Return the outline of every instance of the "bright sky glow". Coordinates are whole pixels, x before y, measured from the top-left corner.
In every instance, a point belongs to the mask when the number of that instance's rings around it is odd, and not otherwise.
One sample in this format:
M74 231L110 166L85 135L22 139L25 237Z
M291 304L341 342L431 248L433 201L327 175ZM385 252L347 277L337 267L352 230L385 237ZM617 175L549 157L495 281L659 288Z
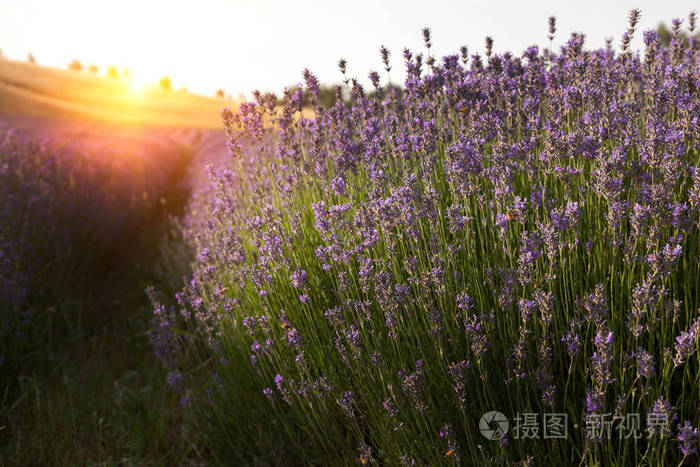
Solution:
M603 47L605 37L613 37L618 51L621 36L627 25L627 14L631 8L639 7L643 14L632 46L641 48L641 32L676 17L683 18L699 4L690 0L619 2L612 0L564 1L512 1L494 0L354 1L334 2L327 0L278 1L154 0L0 0L0 48L7 57L24 60L31 51L40 64L65 68L71 60L78 59L84 64L98 64L103 74L108 65L129 68L136 83L156 83L163 76L170 76L175 87L210 95L220 88L235 96L256 89L280 92L283 87L300 81L303 68L308 67L325 83L339 82L342 78L336 67L340 57L348 59L348 73L366 82L369 70L382 71L378 50L382 44L392 51L392 80L403 81L402 49L406 46L415 51L424 51L420 30L425 25L432 29L435 56L456 53L462 44L483 55L485 35L494 37L496 53L508 50L519 52L531 44L547 45L547 17L553 13L559 22L555 46L562 44L572 31L585 32L588 47Z

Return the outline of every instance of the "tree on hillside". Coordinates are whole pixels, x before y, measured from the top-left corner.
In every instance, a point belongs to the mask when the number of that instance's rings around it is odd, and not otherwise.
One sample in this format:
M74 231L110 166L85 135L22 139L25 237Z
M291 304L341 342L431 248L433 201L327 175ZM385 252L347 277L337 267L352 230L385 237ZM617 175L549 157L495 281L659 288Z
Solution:
M225 97L225 93L223 89L218 89L216 92L216 97L219 98L223 99Z
M68 68L71 70L81 72L83 67L81 62L78 60L75 60L71 61Z
M34 64L36 64L36 60L33 54L31 53L29 53L28 56L28 62Z
M88 66L88 71L92 74L97 74L99 71L99 67L96 65L93 64Z
M170 77L164 77L160 80L159 84L162 90L165 91L169 91L172 89Z
M111 66L109 67L108 68L107 74L106 76L110 78L119 78L119 73L116 67L115 66Z
M347 97L342 87L338 85L333 85L321 84L319 87L317 104L326 108L330 108L334 105L335 101L339 98L345 101ZM297 88L297 84L289 87L287 94L281 98L283 104L287 102L289 96L293 95ZM305 96L304 106L310 106L311 102L308 96Z
M338 99L348 103L348 91L346 87L337 84L333 85L325 84L321 84L319 87L317 104L325 108L330 109ZM400 95L403 90L402 87L396 84L391 84L383 86L381 90L383 97L392 93ZM298 86L294 85L289 87L287 94L281 98L282 104L286 103L288 99L296 90ZM367 97L372 98L378 90L375 89L366 93ZM311 102L307 95L305 97L304 106L310 106Z

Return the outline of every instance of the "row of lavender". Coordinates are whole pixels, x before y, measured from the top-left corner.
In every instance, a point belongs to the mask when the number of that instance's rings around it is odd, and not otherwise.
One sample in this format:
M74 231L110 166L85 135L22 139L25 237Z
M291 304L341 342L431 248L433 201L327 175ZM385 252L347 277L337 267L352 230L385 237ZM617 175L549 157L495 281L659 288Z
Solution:
M629 50L640 12L633 11L619 51L585 49L583 34L573 34L559 52L530 47L520 56L492 53L492 40L487 37L485 57L466 50L437 60L431 53L431 31L423 30L427 54L404 50L405 88L382 84L378 73L372 71L373 93L347 78L332 108L316 107L312 117L302 111L305 102L315 103L320 84L310 72L304 72L305 85L287 93L281 110L274 95L256 93L256 101L224 113L232 159L227 167L210 170L211 186L193 201L181 232L196 254L192 274L170 308L151 289L156 325L151 334L158 356L172 369L167 382L191 408L212 452L224 462L421 464L555 461L615 464L697 463L697 427L700 422L700 247L700 121L700 42L681 39L681 21L674 21L670 47L662 46L654 31L643 32L645 51ZM540 423L559 415L557 436ZM494 424L490 411L503 412L510 425ZM380 49L385 71L393 67L389 51ZM690 14L688 29L695 30L695 14Z
M79 253L73 250L88 239L82 237L86 232L85 225L90 218L101 217L102 205L91 201L100 187L96 177L90 177L83 161L63 151L54 151L47 140L39 140L9 131L2 136L0 143L0 195L3 201L0 217L2 228L0 255L2 259L0 298L8 308L21 309L26 303L30 289L37 285L37 276L47 262L62 263L68 261L70 256ZM113 220L116 226L124 220L120 217ZM79 266L75 263L66 267Z
M80 300L93 300L90 291L112 274L111 268L119 266L116 257L128 255L135 247L134 234L148 225L162 207L159 199L171 191L170 180L176 168L185 161L172 160L167 154L156 155L149 162L121 151L127 149L117 140L105 141L105 146L110 145L112 149L92 152L79 148L89 143L90 136L84 133L86 140L67 144L49 130L42 136L41 131L19 130L4 130L0 136L0 275L0 387L0 407L8 395L7 388L12 387L17 372L31 369L25 353L43 342L45 332L52 327L48 322L60 312L65 312L66 322L72 325L79 320L77 313L84 307ZM142 175L143 170L154 173L147 178ZM171 164L167 170L162 169L166 160Z

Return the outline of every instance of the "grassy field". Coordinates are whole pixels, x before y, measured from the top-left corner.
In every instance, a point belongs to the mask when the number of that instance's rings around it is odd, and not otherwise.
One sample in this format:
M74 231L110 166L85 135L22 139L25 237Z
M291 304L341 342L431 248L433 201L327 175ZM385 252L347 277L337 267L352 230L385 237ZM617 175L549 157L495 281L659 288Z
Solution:
M197 435L182 432L182 414L177 398L164 384L166 374L156 360L147 337L151 313L143 289L148 285L163 284L162 267L158 263L160 241L170 227L169 218L180 214L201 161L224 146L211 143L220 139L220 109L231 103L177 91L166 92L156 88L133 91L128 82L0 59L0 133L10 130L29 139L47 141L58 150L94 159L97 164L111 167L106 185L127 186L137 195L132 203L151 203L153 207L146 218L125 227L118 239L99 252L86 247L74 255L99 255L88 269L62 278L65 286L35 295L33 306L37 310L26 348L11 380L2 382L0 394L0 465L153 464L203 464L207 457L199 450Z
M43 67L31 63L11 61L0 58L0 113L15 115L34 116L75 120L193 128L221 128L220 109L225 105L232 105L230 101L205 97L181 91L164 91L155 86L136 89L127 79L101 77L82 72Z

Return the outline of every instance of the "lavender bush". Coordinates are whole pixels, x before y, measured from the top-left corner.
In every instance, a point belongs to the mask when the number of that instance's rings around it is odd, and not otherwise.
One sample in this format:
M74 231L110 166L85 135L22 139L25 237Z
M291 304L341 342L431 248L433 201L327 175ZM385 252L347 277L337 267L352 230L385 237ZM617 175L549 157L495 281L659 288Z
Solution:
M427 53L402 52L407 75L403 90L382 82L372 71L373 94L347 78L332 107L302 113L304 101L315 103L320 83L306 70L305 85L286 93L280 109L274 95L255 93L256 100L223 114L231 160L227 166L210 170L211 185L192 202L181 232L196 254L191 274L172 307L150 290L155 316L151 335L158 357L172 370L167 383L180 394L216 458L221 462L415 465L559 462L606 465L696 463L700 399L700 263L699 42L695 39L680 40L681 21L674 19L671 45L663 47L654 31L643 32L645 48L640 54L629 49L640 14L633 10L620 49L586 50L583 34L574 34L558 52L532 46L519 55L494 53L488 37L485 56L467 50L438 59L432 55L430 29L423 30ZM510 429L493 441L480 434L479 419L488 411L501 411L510 421ZM568 416L567 436L543 436L543 420L554 413ZM382 47L380 57L388 73L393 57ZM556 34L556 21L550 18L549 38ZM695 14L688 20L692 37Z

